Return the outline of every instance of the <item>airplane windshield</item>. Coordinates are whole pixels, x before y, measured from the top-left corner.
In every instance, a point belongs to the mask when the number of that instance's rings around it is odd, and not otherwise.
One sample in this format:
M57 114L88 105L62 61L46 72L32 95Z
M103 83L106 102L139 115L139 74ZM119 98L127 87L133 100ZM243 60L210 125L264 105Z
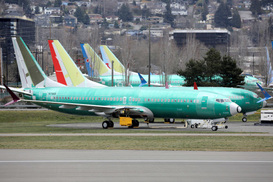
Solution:
M231 102L231 100L229 99L216 99L216 102L222 103L227 102Z

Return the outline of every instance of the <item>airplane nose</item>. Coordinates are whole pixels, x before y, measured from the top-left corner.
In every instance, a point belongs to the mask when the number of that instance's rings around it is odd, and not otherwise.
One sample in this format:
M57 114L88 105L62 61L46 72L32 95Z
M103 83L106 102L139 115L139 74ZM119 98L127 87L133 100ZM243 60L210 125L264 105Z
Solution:
M231 103L230 107L230 111L231 115L234 115L241 112L242 110L240 106L235 103Z
M263 109L267 104L267 102L265 101L263 101Z

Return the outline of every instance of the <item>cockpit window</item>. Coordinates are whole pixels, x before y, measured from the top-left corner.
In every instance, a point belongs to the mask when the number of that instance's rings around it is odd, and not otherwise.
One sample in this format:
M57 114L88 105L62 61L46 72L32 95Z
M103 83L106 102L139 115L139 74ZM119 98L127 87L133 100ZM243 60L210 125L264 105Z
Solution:
M231 102L231 100L229 99L216 99L216 102L222 103L227 102Z
M256 94L253 95L254 98L258 98L258 95Z

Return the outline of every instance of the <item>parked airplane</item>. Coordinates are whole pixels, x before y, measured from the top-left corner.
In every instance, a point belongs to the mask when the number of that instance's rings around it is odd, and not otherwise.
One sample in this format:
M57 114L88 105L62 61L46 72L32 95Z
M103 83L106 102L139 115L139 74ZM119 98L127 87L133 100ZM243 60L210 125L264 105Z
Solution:
M265 101L261 103L257 103L257 101L261 100L255 93L247 90L237 88L211 87L200 87L201 90L204 91L212 92L217 94L221 94L228 97L234 102L238 104L242 109L243 116L242 121L245 122L247 121L247 116L251 114L253 114L259 109L266 105ZM49 40L49 43L50 47L54 62L54 67L55 65L59 66L58 61L59 60L61 66L61 70L63 70L63 73L67 73L67 75L62 77L66 77L64 78L69 79L69 69L73 67L76 68L76 66L74 62L62 46L58 40ZM138 73L139 77L140 86L147 84L147 83L143 77L139 74ZM183 90L187 89L192 90L194 89L190 87L179 87ZM174 122L174 121L173 117L172 119L167 118L164 120ZM82 74L79 70L76 74L78 75L82 75ZM73 85L67 85L70 86L75 86ZM59 55L60 56L55 56L55 55ZM55 58L58 57L58 60ZM75 74L75 71L72 72ZM64 60L66 61L61 61ZM67 67L68 69L65 68Z
M90 73L98 73L100 79L100 83L110 86L112 85L112 79L111 72L112 64L108 63L108 62L105 64L92 48L91 48L89 44L85 43L86 44L81 44L81 46L82 50L89 76L94 76ZM114 85L117 86L124 86L125 84L124 72L120 71L125 70L124 66L120 63L118 59L112 54L111 56L107 58L107 60L111 60L110 59L114 61ZM184 84L184 79L177 75L168 75L169 83L170 86L180 86ZM165 84L164 79L162 75L150 75L151 77L151 86L164 86ZM134 86L138 86L141 84L137 73L133 72L128 72L129 77L128 75L130 85ZM105 49L102 54L104 58L108 55L104 54L107 53L111 50L106 50L109 48ZM148 75L144 75L143 77L147 80L148 79ZM101 66L96 66L99 65Z
M257 83L257 84L262 91L265 95L265 99L263 99L259 98L257 94L251 91L243 89L238 88L220 87L197 87L195 84L195 87L175 87L170 89L180 89L181 91L188 90L196 90L196 89L217 94L221 94L227 97L233 102L234 102L239 105L242 109L243 116L242 120L243 122L247 122L247 116L253 114L258 110L266 106L266 100L270 99L271 97L270 95L263 90L261 86ZM146 83L146 80L139 73L139 77L142 83L142 85Z
M66 87L57 82L51 81L47 78L28 48L20 37L13 37L12 39L14 46L18 67L21 73L20 76L21 80L26 80L23 85L23 90L13 89L8 90L13 96L12 91L20 94L20 100L31 102L49 109L66 113L84 115L94 115L103 116L109 119L102 123L103 128L113 127L114 124L111 120L112 117L119 117L121 125L134 126L138 126L138 121L134 118L147 118L152 121L156 117L164 117L207 119L225 118L234 115L241 111L241 107L230 101L230 99L221 95L200 91L187 91L163 89L147 88L137 87L139 88L123 87L111 87L97 86L92 88L72 87ZM13 97L15 103L19 98Z
M122 64L109 48L105 45L101 45L100 48L100 49L104 63L110 66L111 69L112 65L110 60L113 60L115 65L114 68L118 68L114 70L117 72L123 73L121 71L125 70L124 66ZM263 82L256 78L251 75L247 75L243 74L242 76L244 76L244 80L245 84L243 85L237 85L240 87L245 88L243 89L254 90L259 89L256 84L257 82L261 85L263 85ZM184 78L177 75L168 75L171 76L169 80L170 80L169 83L177 85L172 81L176 82L178 79L183 80L179 86L183 85L185 83L185 79ZM147 75L143 75L147 82ZM174 78L177 80L173 80L173 77L177 77L176 76L181 78ZM215 79L220 79L218 78L216 77ZM221 77L219 78L222 79Z
M251 115L249 114L254 114L255 111L261 108L266 105L265 101L261 103L257 103L257 101L261 100L255 93L247 90L237 88L211 87L200 87L200 90L204 91L211 92L218 94L221 94L228 97L234 102L238 104L242 109L243 116L242 121L246 123L247 119L246 116ZM76 65L72 59L64 49L58 40L49 40L50 50L51 48L52 55L62 55L66 54L66 56L64 56L65 64L61 63L63 72L68 73L68 75L69 75L69 71L65 67L71 68L73 65L76 69ZM147 84L146 80L138 73L139 76L140 86ZM183 92L185 89L189 90L193 90L193 88L191 87L179 87L176 89L181 89ZM167 118L164 120L174 122L173 118ZM69 76L68 76L64 76L68 79L69 79ZM61 61L62 59L60 56L59 60ZM81 75L81 72L76 74ZM62 54L58 53L60 52L64 53ZM72 85L67 85L70 86L74 86ZM54 65L55 67L55 62Z

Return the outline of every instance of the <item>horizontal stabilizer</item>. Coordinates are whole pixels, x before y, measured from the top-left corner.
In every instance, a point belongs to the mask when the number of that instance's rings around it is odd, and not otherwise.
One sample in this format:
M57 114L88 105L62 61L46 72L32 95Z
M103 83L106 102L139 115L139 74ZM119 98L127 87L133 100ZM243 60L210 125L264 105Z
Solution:
M7 106L14 103L18 102L20 99L20 98L13 93L8 87L8 85L7 87L4 83L4 87L5 86L7 91L8 91L11 96L13 100L10 102L9 102L3 106Z

